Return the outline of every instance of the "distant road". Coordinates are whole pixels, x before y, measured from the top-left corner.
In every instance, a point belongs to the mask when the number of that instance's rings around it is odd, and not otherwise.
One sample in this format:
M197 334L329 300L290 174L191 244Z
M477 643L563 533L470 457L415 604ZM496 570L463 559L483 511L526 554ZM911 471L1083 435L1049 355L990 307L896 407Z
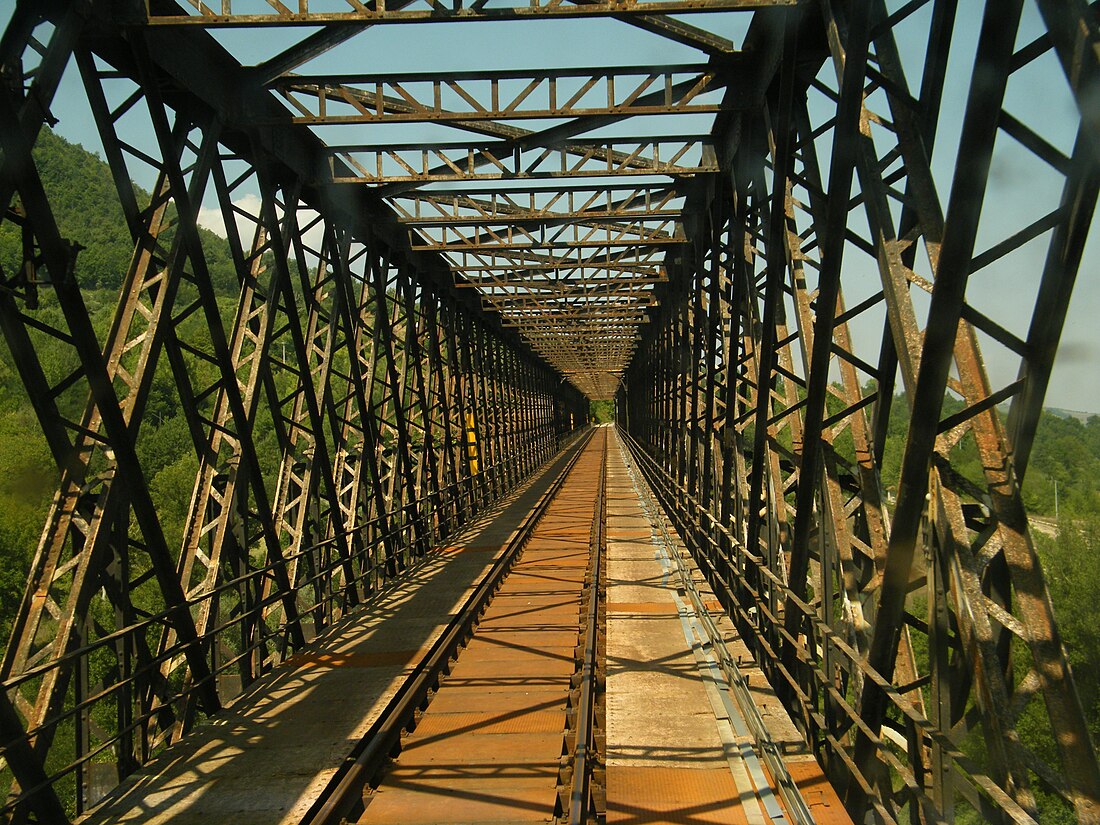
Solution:
M1029 525L1032 529L1042 533L1051 537L1056 537L1058 531L1057 524L1054 520L1046 518L1029 517Z

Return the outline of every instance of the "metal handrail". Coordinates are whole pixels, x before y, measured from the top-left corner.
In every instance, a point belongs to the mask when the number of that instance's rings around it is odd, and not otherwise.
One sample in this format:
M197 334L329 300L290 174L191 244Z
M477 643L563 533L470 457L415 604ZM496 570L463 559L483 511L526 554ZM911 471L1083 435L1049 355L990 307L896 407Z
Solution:
M658 514L657 525L675 563L679 577L713 649L717 655L718 663L731 689L737 706L752 736L758 752L766 763L791 818L797 825L812 825L816 821L792 776L751 695L747 681L726 647L722 634L704 605L702 597L687 568ZM627 456L633 461L633 452L638 449L637 443L625 433L619 434L627 448ZM644 484L639 491L649 500L649 495Z

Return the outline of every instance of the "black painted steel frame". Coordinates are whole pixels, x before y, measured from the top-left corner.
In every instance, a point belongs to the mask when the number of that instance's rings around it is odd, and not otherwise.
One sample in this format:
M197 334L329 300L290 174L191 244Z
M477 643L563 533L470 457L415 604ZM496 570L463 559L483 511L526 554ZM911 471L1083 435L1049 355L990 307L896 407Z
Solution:
M0 325L62 476L1 670L2 817L60 823L95 801L89 775L94 763L108 763L123 777L419 560L557 451L559 439L588 418L584 398L452 284L441 261L413 252L367 207L315 186L302 170L318 147L265 145L263 136L218 102L180 95L155 43L136 32L100 41L105 12L89 4L20 5L1 47L6 84L0 94L4 219L20 223L25 241L23 268L0 275ZM60 235L30 152L69 61L79 69L136 248L108 336L99 342L72 269L79 251ZM138 453L153 374L168 370L179 392L198 469L181 547L168 546ZM236 307L218 304L197 222L203 191L216 191L240 286ZM35 340L47 335L72 349L74 370L59 377L38 361ZM157 144L137 150L117 130L122 117L143 117ZM130 179L134 163L150 164L158 174L150 204L139 203ZM481 461L475 473L466 460L466 415L472 413ZM259 444L252 435L262 423L276 443ZM37 294L48 289L57 297L49 312ZM62 413L85 398L79 418ZM236 195L258 190L258 206Z
M660 307L619 392L619 420L648 454L641 462L688 542L855 815L890 822L949 821L969 808L981 821L1028 822L1043 816L1042 801L1059 796L1082 823L1100 821L1100 773L1021 502L1020 487L1100 183L1096 18L1086 3L1037 3L1049 31L1020 49L1017 39L1021 2L986 4L949 200L942 207L930 164L956 10L952 1L911 2L889 17L883 3L824 2L775 26L770 35L788 46L765 102L765 117L741 118L737 151L700 227L695 256L658 289ZM1063 178L1062 203L1055 211L979 254L975 242L996 139L1013 138ZM1001 108L1012 75L1053 49L1079 105L1079 131L1069 157ZM964 295L968 276L1037 238L1049 250L1025 341ZM887 502L879 476L896 373L912 413L896 502ZM922 9L926 42L922 82L913 93L903 73L894 30ZM991 386L979 348L979 334L1019 356L1019 378L1005 386ZM851 307L843 302L840 273L861 256L874 264L881 286ZM867 315L885 318L878 361L857 357L848 325ZM1015 726L1031 702L1046 706L1039 750L1024 745ZM979 454L985 478L969 480L956 470L965 444ZM827 119L807 103L816 92L833 102ZM829 147L828 181L823 181L817 147ZM943 413L946 396L962 401L961 412ZM994 409L1010 403L1006 425Z
M638 460L855 815L882 821L1032 821L1058 796L1081 821L1100 822L1100 774L1019 494L1100 185L1099 31L1086 0L1035 0L1046 33L1019 45L1020 0L987 1L949 195L941 198L931 166L957 9L953 0L736 0L484 4L313 2L44 0L20 5L0 47L1 218L22 228L26 261L0 283L0 326L62 477L0 677L0 737L14 820L62 821L67 785L79 810L89 803L88 765L111 760L124 775L403 570L542 461L586 414L580 393L618 397L620 424L646 452ZM294 69L377 24L602 16L701 51L706 61L676 66L295 77ZM98 341L72 271L79 251L60 234L30 152L70 62L81 76L136 249L111 330ZM181 394L198 471L181 547L168 546L137 450L155 371L170 372ZM994 150L1010 137L1061 183L1061 205L987 249L975 251ZM1078 107L1077 141L1067 153L1004 109L1005 88L1039 59L1059 64ZM1026 335L965 292L969 276L1037 242L1048 249ZM433 122L479 136L476 143L324 145L311 126ZM217 193L238 279L236 306L219 305L196 221L204 192ZM233 26L317 26L291 48L244 68L204 30ZM887 499L880 478L896 375L912 413L896 502ZM589 134L636 116L714 116L709 134ZM669 14L718 11L752 13L743 44ZM990 385L978 339L1016 355L1020 374L1004 386ZM55 376L35 356L42 335L71 348L73 371ZM897 42L918 32L925 44L919 84L906 79ZM1045 707L1040 753L1024 745L1016 726L1032 705ZM151 203L140 203L130 183L134 163L157 171ZM863 355L853 329L882 329L876 355ZM152 147L127 143L133 116L156 138ZM964 450L980 456L982 479L958 472ZM254 437L258 422L274 435L273 460ZM878 274L870 294L847 272ZM57 311L39 309L37 293L53 291Z

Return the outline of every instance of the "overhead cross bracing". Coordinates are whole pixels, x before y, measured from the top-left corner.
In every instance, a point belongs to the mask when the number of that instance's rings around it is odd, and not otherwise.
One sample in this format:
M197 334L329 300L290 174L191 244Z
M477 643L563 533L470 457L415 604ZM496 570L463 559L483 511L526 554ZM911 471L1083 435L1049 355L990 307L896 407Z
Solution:
M713 1L689 4L663 0L655 5L616 5L624 20L698 47L710 61L646 66L616 65L607 59L590 66L479 68L479 59L467 54L436 71L312 73L298 70L289 48L282 72L270 72L265 86L285 103L293 125L310 127L326 142L333 182L374 187L408 228L411 249L442 254L460 285L481 289L484 304L591 398L610 398L618 388L646 307L655 303L651 287L664 281L669 252L689 243L684 231L688 192L699 178L720 169L710 138L715 116L751 107L761 97L751 63L726 39L664 13L748 10L787 4ZM502 20L514 17L600 14L596 4L512 7L483 4L425 12L415 3L389 4L384 10L339 3L293 9L273 4L270 14L243 4L195 5L183 12L150 6L150 26L266 26L328 23L333 41L355 36L339 27L416 21ZM371 139L377 126L430 124L441 138L477 133L493 140L433 140ZM634 124L644 116L657 132L639 139ZM615 317L614 329L599 331L592 318ZM557 53L569 57L569 43L562 39ZM682 122L698 132L676 134ZM593 136L618 128L621 137ZM611 294L627 299L608 304ZM302 40L306 60L311 42ZM286 115L269 121L285 125Z
M494 135L495 120L509 120L498 143L434 143L330 146L349 172L333 174L333 181L377 184L410 232L411 248L442 253L458 277L476 285L511 277L506 299L498 290L483 290L484 303L590 397L611 397L632 352L633 332L643 313L616 314L618 325L607 338L584 320L609 315L608 305L593 298L621 282L644 284L617 267L637 256L651 267L649 284L664 280L665 249L688 243L682 227L687 185L698 175L718 170L707 135L664 135L649 140L586 138L584 133L644 115L714 115L745 93L732 61L721 73L707 66L476 72L345 77L330 86L295 78L272 84L299 112L294 122L319 125L421 121ZM551 138L525 129L511 135L512 122L532 118L574 119L548 129ZM611 182L621 175L654 180L634 187ZM498 181L499 187L461 189L455 183ZM548 269L537 256L568 261L566 268ZM601 186L578 188L590 176L608 180ZM638 296L637 309L651 304L653 298ZM303 100L307 93L316 109L307 113ZM567 140L553 140L553 133L572 132ZM542 182L562 179L562 189ZM447 189L431 188L433 183L450 183Z
M411 248L442 253L459 279L482 289L484 306L500 314L506 326L515 327L536 350L591 398L611 397L631 356L635 330L653 299L650 285L663 281L666 250L688 243L683 230L685 188L696 175L718 170L707 136L668 135L646 141L585 139L583 133L641 115L709 114L729 106L724 97L705 93L732 82L728 75L692 67L690 80L676 84L676 75L689 71L668 68L514 73L500 72L353 79L375 93L348 90L345 78L335 97L355 105L359 114L340 116L327 104L334 90L317 88L318 116L297 117L295 121L316 124L384 122L395 92L401 94L394 120L418 120L492 133L492 114L509 121L535 117L592 118L591 126L553 130L574 132L566 142L553 142L527 131L494 144L432 144L332 147L351 174L333 174L333 181L377 184L380 194L389 195L402 223L410 227ZM618 268L633 259L648 265L651 277L643 281ZM656 183L633 186L609 182L620 176L655 178ZM500 181L498 188L462 190L454 183ZM624 295L619 286L628 286L626 302L609 303L603 296ZM580 188L589 176L609 180L602 186ZM555 179L574 181L559 189L541 182ZM448 189L428 189L432 183L451 183ZM415 97L417 90L430 97L423 104ZM604 319L613 320L614 328L599 328ZM445 91L452 106L442 104Z
M630 357L639 314L621 314L609 347L601 345L587 319L607 312L593 297L620 282L648 288L664 279L667 251L688 243L683 228L688 191L698 177L719 171L709 132L715 116L753 105L752 66L730 44L708 62L646 66L601 64L588 67L478 69L470 56L436 71L318 74L284 71L267 77L267 88L285 102L295 126L310 126L327 143L332 181L375 187L409 229L411 249L442 253L460 285L509 282L506 303L498 290L485 290L485 303L585 393L594 398L610 398ZM150 7L149 25L258 26L328 23L335 39L351 36L334 24L372 24L419 20L423 14L414 2L372 11L364 7L298 10L275 5L269 15L239 4L197 5L182 13ZM447 20L498 20L522 15L597 14L600 7L588 3L567 6L500 8L484 4L447 10ZM443 136L476 133L494 140L370 140L375 125L430 124ZM640 13L636 21L699 37L694 44L727 42L687 23ZM661 12L749 10L779 3L719 2L682 5L663 0ZM660 119L653 136L637 138L634 118ZM686 122L704 129L682 136L665 124ZM649 7L622 4L616 8L629 20ZM654 303L631 290L632 303L641 308ZM618 126L626 128L621 137L594 137ZM571 333L578 349L559 337ZM641 183L621 184L615 179L628 177Z

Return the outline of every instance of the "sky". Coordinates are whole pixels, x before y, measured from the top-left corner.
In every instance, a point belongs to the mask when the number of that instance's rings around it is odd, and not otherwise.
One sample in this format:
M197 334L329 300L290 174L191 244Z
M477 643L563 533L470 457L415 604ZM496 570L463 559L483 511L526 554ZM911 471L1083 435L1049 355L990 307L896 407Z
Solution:
M700 53L615 21L589 19L468 25L455 23L373 28L298 71L405 71L476 68L532 68L541 63L537 51L557 47L553 59L559 65L644 65L702 61ZM1046 401L1049 406L1100 414L1100 229L1093 228L1078 277ZM1013 234L1056 207L1063 179L1002 132L997 142L978 243L979 253ZM1021 338L1025 337L1045 256L1046 234L1017 252L970 276L967 302ZM1012 76L1004 108L1064 153L1071 151L1078 119L1075 105L1057 61L1049 54ZM980 0L962 0L946 79L943 108L933 159L933 170L942 203L947 203L982 8ZM59 122L55 130L66 139L103 154L76 70L71 66L52 109ZM221 30L215 36L244 62L257 62L307 34L307 29L287 31ZM850 246L845 253L844 290L848 307L880 288L879 277L869 259ZM910 86L919 82L928 9L924 9L896 31ZM1019 359L996 343L982 336L981 343L992 385L1002 386L1015 379ZM740 43L748 15L690 15L690 22L717 31ZM852 324L857 351L874 362L882 329L880 316ZM1018 46L1030 42L1043 28L1033 0L1028 0ZM403 131L386 132L386 139L434 140L443 135L442 126ZM204 203L208 226L223 232L211 194ZM322 136L331 142L364 138L329 126ZM823 115L831 104L822 95L811 99L811 114ZM0 27L6 27L15 0L0 0ZM817 148L827 178L828 142ZM148 190L153 179L143 180L138 170L135 182ZM919 295L914 299L920 313L927 300ZM927 262L915 267L927 275ZM653 122L652 131L669 127Z

